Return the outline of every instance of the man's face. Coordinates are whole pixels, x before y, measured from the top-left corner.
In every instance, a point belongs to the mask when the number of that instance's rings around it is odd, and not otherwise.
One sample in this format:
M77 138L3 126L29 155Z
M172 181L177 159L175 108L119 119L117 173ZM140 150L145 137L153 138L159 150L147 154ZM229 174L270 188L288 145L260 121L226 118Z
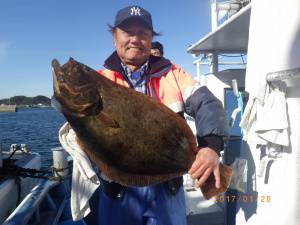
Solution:
M153 35L151 30L145 27L140 21L132 20L128 20L119 28L118 26L113 33L113 37L115 42L116 51L121 59L125 64L139 66L143 64L150 56L151 44Z

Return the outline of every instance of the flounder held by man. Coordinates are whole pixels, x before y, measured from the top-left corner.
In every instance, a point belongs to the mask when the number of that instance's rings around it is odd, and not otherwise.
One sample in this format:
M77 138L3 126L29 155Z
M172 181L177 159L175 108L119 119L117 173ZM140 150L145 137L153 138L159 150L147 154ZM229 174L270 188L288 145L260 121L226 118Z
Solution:
M77 135L77 141L83 150L107 177L125 186L144 186L159 183L182 175L188 171L195 159L197 148L195 137L183 118L164 105L152 98L129 88L116 84L89 67L71 59L62 67L57 60L52 60L54 87L54 100L60 104L59 108ZM205 191L204 196L208 198L227 189L232 171L226 166L220 166L222 189L215 189L213 177L202 187Z

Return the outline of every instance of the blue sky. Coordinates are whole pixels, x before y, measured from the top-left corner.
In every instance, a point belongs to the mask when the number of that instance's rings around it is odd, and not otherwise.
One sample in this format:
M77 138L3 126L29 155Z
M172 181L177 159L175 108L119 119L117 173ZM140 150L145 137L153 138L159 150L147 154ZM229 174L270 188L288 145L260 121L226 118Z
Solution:
M102 68L103 62L114 50L111 35L108 31L107 24L113 24L114 18L118 9L130 5L137 4L148 10L152 15L155 30L162 33L162 36L156 37L155 40L162 42L165 48L165 56L192 74L196 75L196 67L191 63L195 60L186 51L187 47L201 38L210 30L210 0L145 0L141 1L101 0L91 0L87 1L77 0L2 0L0 4L0 99L17 95L24 95L28 96L45 95L49 97L52 95L52 89L51 60L56 57L62 64L71 57L88 65L93 68L98 69Z

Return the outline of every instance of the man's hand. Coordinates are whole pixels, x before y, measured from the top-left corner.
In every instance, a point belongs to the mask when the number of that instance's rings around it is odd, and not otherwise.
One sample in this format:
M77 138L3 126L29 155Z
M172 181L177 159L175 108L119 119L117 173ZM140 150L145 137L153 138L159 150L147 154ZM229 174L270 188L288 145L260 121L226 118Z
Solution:
M197 187L201 187L212 173L214 174L215 180L215 184L216 188L220 188L221 187L220 180L220 175L219 166L220 160L219 162L219 157L215 151L208 147L204 147L204 148L199 149L196 158L188 172L194 180L195 178L196 180L196 185Z

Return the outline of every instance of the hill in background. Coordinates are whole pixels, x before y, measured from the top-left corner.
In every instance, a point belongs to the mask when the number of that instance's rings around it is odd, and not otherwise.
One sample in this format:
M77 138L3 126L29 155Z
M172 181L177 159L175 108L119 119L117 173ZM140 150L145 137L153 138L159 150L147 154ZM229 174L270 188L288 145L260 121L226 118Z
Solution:
M50 106L51 104L51 99L45 96L39 95L35 97L18 96L10 97L12 98L2 99L0 101L0 106L1 104L10 105L19 105L17 106L24 105L32 106L35 105L39 105Z

